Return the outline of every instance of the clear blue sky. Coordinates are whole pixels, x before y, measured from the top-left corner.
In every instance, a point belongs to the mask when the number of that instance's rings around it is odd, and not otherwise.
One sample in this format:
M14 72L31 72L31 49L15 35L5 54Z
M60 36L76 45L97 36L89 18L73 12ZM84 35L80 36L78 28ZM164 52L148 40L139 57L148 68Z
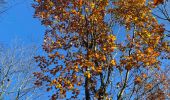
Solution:
M8 7L13 6L4 13L0 14L0 43L8 44L9 43L17 38L18 39L22 40L24 43L29 44L33 42L39 44L43 43L42 42L45 29L41 24L39 20L37 18L33 18L34 10L31 6L31 3L34 1L32 0L6 0L8 3L5 5L3 6Z
M34 10L31 5L33 2L33 0L5 0L8 2L2 6L1 4L0 7L0 12L7 8L10 8L4 12L0 14L0 44L5 44L6 46L11 45L12 41L21 42L27 45L34 44L36 44L40 46L40 44L42 44L43 37L45 29L46 28L42 26L40 22L37 18L33 18ZM43 95L42 97L44 97ZM16 40L17 39L19 40Z
M22 40L25 43L34 42L38 43L42 43L43 36L44 32L44 28L41 24L39 20L35 18L33 18L34 10L31 6L31 3L34 1L32 0L6 0L7 2L8 3L3 6L7 7L11 7L4 13L0 14L0 42L3 43L7 44L11 42L9 41L12 41L17 38L18 39Z

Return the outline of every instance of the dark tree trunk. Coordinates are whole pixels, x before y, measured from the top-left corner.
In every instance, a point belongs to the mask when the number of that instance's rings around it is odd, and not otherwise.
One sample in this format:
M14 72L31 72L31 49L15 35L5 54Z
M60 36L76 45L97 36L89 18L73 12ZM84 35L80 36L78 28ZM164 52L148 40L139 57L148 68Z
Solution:
M90 99L89 86L88 87L89 81L89 79L87 77L85 80L85 96L86 100L90 100Z

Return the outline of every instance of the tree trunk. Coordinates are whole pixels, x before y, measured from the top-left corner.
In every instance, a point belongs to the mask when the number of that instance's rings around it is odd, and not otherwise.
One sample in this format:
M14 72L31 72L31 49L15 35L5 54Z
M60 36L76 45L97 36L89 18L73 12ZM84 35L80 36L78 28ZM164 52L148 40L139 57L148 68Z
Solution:
M89 88L88 83L89 85L89 80L86 76L85 83L85 96L86 100L90 100Z

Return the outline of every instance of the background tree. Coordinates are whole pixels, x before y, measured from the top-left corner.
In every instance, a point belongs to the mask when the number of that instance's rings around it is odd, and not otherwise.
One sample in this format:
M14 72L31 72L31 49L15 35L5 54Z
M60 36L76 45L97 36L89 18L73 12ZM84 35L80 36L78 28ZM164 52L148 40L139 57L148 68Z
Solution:
M6 2L4 0L0 0L0 13L1 15L4 11L4 9L3 9Z
M165 99L170 97L170 92L168 91L170 88L170 86L168 84L170 81L169 75L168 74L170 73L169 70L170 66L169 62L170 56L169 57L170 53L170 52L165 50L166 53L163 53L163 56L160 58L163 59L164 65L165 66L167 67L161 70L162 71L159 75L157 74L154 75L158 78L154 81L156 81L157 79L157 84L155 84L157 88L153 89L155 88L150 89L153 91L151 92L150 90L149 96L151 100L154 99ZM156 5L155 4L155 8L152 13L158 20L160 24L161 22L164 26L165 31L164 32L164 41L166 41L166 45L170 47L170 33L169 29L170 29L169 27L170 23L170 10L169 8L170 4L169 0L160 0L160 1L158 0L160 3ZM159 84L162 82L163 84L165 86L161 86L162 84ZM162 87L164 87L164 89L159 89ZM159 79L160 82L158 82Z
M0 0L0 13L1 15L6 12L10 9L19 4L23 3L25 0Z
M145 98L155 92L156 90L165 91L165 88L168 84L168 77L161 78L158 83L158 76L165 72L165 68L169 68L169 65L165 66L163 59L165 54L169 53L170 49L167 41L164 36L164 29L163 25L159 24L156 18L152 15L152 11L159 3L143 0L72 0L62 0L58 1L50 0L37 0L34 5L35 11L35 16L41 19L43 25L47 26L47 30L45 34L43 46L44 51L49 55L47 56L41 56L35 57L41 69L41 72L35 72L34 74L37 78L36 85L40 85L44 82L46 82L48 91L52 90L54 93L51 99L64 98L78 98L83 95L86 100L94 98L101 100L110 98L115 99L116 96L118 100L123 99L141 99ZM161 83L160 87L155 84ZM121 31L117 30L121 28ZM168 98L167 95L164 97Z
M39 88L35 87L33 84L35 80L35 78L32 73L36 70L38 70L39 69L35 67L36 65L35 60L34 62L34 57L37 53L37 47L33 45L27 45L19 44L19 42L14 42L10 45L12 46L6 46L8 45L1 44L0 51L0 99L6 99L27 100L31 100L36 99L43 94L43 92L39 92L41 87Z

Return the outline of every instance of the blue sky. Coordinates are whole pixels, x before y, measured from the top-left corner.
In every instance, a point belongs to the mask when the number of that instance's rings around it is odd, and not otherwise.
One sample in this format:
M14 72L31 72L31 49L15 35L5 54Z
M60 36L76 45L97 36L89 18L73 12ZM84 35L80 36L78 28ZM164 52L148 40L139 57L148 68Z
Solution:
M43 35L45 30L43 26L42 26L40 22L37 18L33 18L34 10L31 6L32 0L6 0L7 2L7 4L3 5L8 8L9 6L10 8L4 13L0 14L0 43L4 43L7 44L11 42L12 41L17 38L25 43L33 43L31 42L38 43L42 43ZM2 7L1 10L3 10Z
M45 29L44 26L42 26L40 22L37 18L33 18L34 10L31 6L31 3L34 1L32 0L6 0L8 3L5 5L3 6L8 7L13 6L4 13L0 14L0 45L1 43L5 44L9 44L16 39L18 39L21 41L22 41L27 44L35 43L37 44L41 44L42 42ZM3 10L2 7L1 10Z
M44 32L45 31L45 27L42 26L40 22L37 18L33 18L34 10L31 5L33 2L33 0L4 0L8 2L2 6L1 4L0 7L0 12L7 8L7 9L4 13L0 13L0 44L7 46L13 45L12 41L18 42L16 43L21 42L27 45L34 44L35 46L35 44L40 47L41 43L42 44Z

